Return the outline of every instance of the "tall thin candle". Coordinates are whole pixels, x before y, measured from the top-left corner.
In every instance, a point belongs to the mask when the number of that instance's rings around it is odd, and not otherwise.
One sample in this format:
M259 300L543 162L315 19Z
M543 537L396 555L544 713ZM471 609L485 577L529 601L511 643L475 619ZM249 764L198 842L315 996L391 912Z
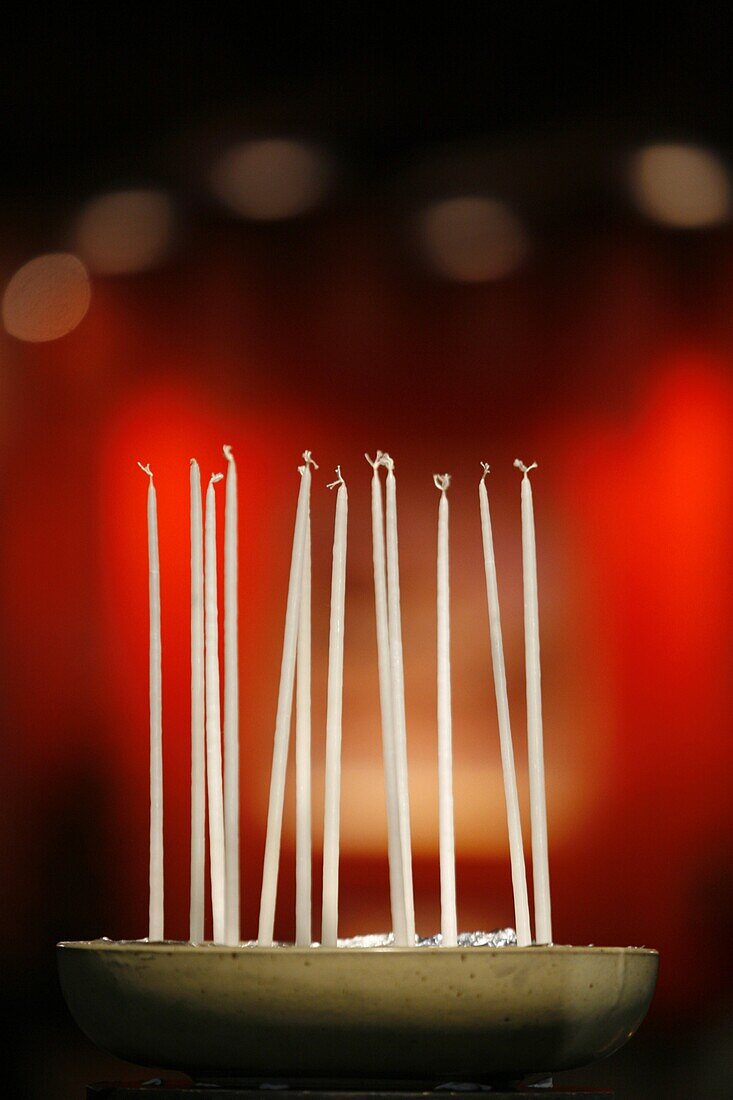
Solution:
M238 518L237 472L231 446L225 445L223 450L227 463L224 546L224 789L225 876L225 918L224 941L228 946L238 944L240 935L239 794L239 695L238 672Z
M404 678L401 618L396 492L396 484L393 459L386 453L380 459L387 470L386 485L386 537L387 589L392 710L395 744L395 756L405 917L405 936L409 946L415 945L415 925L410 820Z
M484 472L479 484L479 498L493 671L507 819L517 941L519 947L531 944L531 934L521 821L509 708L494 548L488 496L485 480L489 472L488 464L482 463Z
M191 606L191 834L189 940L194 943L202 943L204 936L205 856L205 827L206 805L205 782L205 711L204 656L203 527L200 470L196 459L191 459L190 468Z
M513 464L522 471L521 500L526 683L528 752L530 788L530 809L531 823L536 943L552 943L551 909L544 764L539 625L536 550L532 489L528 474L537 464L526 466L518 459Z
M207 764L211 892L214 942L223 943L225 935L225 851L222 782L220 694L216 537L216 508L215 483L223 478L223 474L212 474L206 494L205 523L205 663Z
M396 945L407 946L405 919L405 904L401 852L393 718L392 709L385 553L383 504L379 468L382 463L382 452L377 451L374 462L365 455L373 470L371 486L372 539L379 687L387 821L388 851L392 925Z
M449 577L449 507L447 493L450 483L450 474L434 475L434 484L440 492L438 519L437 565L437 714L438 736L439 814L439 843L441 898L441 922L442 946L457 946L457 932L452 750L451 680L450 665L450 600Z
M163 818L162 723L161 615L159 554L156 491L150 466L137 463L149 478L147 509L149 574L149 695L150 717L150 835L149 858L149 919L148 940L161 942L164 938Z
M308 514L304 549L302 583L296 661L296 720L295 741L296 809L296 926L295 941L297 946L310 946L312 939L311 908L312 878L311 750L311 542L310 519Z
M336 946L338 931L338 896L342 721L346 566L348 499L346 486L338 466L336 480L328 488L338 487L336 502L332 571L327 698L323 857L322 946Z
M308 450L303 453L304 465L299 468L301 479L296 515L285 620L285 626L275 729L267 826L259 916L258 944L272 947L273 939L285 786L291 720L303 570L311 480L310 466L317 467Z

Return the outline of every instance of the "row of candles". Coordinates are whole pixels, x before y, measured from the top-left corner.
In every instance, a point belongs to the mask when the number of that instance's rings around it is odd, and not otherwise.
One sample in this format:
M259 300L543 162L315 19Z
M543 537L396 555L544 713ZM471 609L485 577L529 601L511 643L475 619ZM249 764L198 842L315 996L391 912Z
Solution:
M240 942L238 600L237 559L237 470L231 447L223 447L227 465L224 526L223 723L221 709L217 575L217 510L215 486L225 475L211 474L203 508L200 470L195 458L190 463L191 597L191 847L189 940L204 942L206 825L207 809L213 942L232 945ZM275 728L257 943L268 947L273 941L286 779L293 706L295 700L296 946L311 946L311 481L316 464L308 450L303 456L292 549ZM395 944L405 946L416 944L411 847L395 466L389 454L378 452L372 461L371 510L379 691L386 801L391 915ZM340 798L348 495L340 468L330 489L336 489L327 681L321 945L338 945ZM542 717L536 549L530 466L515 460L522 473L521 499L528 763L536 944L552 942ZM442 946L457 945L450 651L449 474L433 476L439 493L437 555L437 717L441 926ZM483 463L479 500L493 671L507 818L517 940L519 947L532 943L522 830L507 687L495 558L486 478L490 467ZM150 785L149 940L164 939L162 715L160 585L156 490L151 467L139 464L150 480L147 499L150 621ZM380 471L386 471L384 498Z

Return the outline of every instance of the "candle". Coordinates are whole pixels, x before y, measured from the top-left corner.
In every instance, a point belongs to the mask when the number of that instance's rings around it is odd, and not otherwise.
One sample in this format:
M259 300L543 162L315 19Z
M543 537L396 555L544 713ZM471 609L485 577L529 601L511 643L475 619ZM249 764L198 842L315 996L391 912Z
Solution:
M203 582L203 532L200 469L195 459L191 459L190 468L191 604L191 836L189 940L198 944L204 940L205 840L205 704L204 681L204 605Z
M489 472L488 464L482 463L484 473L479 483L479 496L492 660L507 819L517 941L518 947L531 944L530 924L521 822L509 709L495 558L489 504L485 480Z
M441 898L441 922L442 946L457 946L457 932L452 758L452 725L451 702L449 576L449 507L447 493L450 483L450 474L434 475L434 483L440 494L438 517L437 563L437 715L438 737L439 811L439 843Z
M218 618L216 539L216 512L215 483L223 478L223 474L212 474L206 494L205 523L205 657L206 729L211 892L214 942L223 943L225 935L225 857L222 779Z
M544 765L538 599L537 586L536 547L531 483L528 474L537 464L526 466L518 459L513 464L522 471L521 500L526 682L528 751L530 790L530 802L536 943L552 943L551 911Z
M332 568L327 700L323 855L322 946L337 946L341 761L346 565L348 497L341 471L337 466L337 480L327 487L338 487L336 502Z
M400 597L398 539L396 505L396 483L393 459L385 453L380 461L387 468L386 487L386 539L387 589L392 715L395 745L395 765L397 786L405 918L405 937L408 945L413 946L415 942L415 927L411 845L404 684Z
M148 940L161 942L164 938L163 818L162 721L161 625L159 556L156 491L150 466L137 463L149 478L147 509L149 572L149 695L150 717L150 835L149 858L149 921Z
M309 514L306 523L296 665L296 723L295 740L296 808L296 926L295 943L299 946L310 946L312 941L311 916L312 845L311 834L311 542L310 519Z
M239 942L240 930L239 801L239 697L238 674L238 546L237 522L238 516L237 483L237 471L231 447L227 445L222 449L227 462L224 547L224 792L225 880L225 910L224 943L234 945Z
M285 625L274 739L268 814L259 917L258 944L272 947L273 938L283 810L293 693L303 571L311 479L310 466L317 467L308 450L303 453L304 465L299 468L301 479L296 515L286 610Z
M384 532L384 519L379 467L382 462L382 452L377 451L375 461L364 455L373 469L371 486L372 537L379 687L387 821L390 892L392 925L396 945L407 946L400 838L398 797L392 710Z

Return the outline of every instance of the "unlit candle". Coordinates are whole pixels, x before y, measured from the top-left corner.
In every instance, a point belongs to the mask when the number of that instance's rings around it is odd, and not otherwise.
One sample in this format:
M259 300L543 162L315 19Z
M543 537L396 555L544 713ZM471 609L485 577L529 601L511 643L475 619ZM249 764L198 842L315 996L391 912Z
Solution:
M195 944L204 940L205 852L205 825L206 805L205 782L205 717L204 650L203 535L202 504L199 463L192 459L190 465L191 621L191 834L189 940Z
M536 943L547 944L552 942L551 910L544 761L538 600L536 550L532 489L528 474L536 465L525 466L518 458L513 464L522 471L521 500L526 684L528 753L530 790L530 806Z
M150 466L137 463L149 478L147 509L149 575L149 696L150 718L150 834L149 857L149 919L148 940L161 942L164 938L163 810L162 733L161 617L159 556L156 491Z
M451 676L450 667L450 597L449 574L449 507L447 493L450 483L450 474L434 475L434 483L440 494L438 517L437 563L437 716L438 738L439 816L439 845L441 900L441 923L442 947L457 946L457 933L452 748Z
M484 474L479 483L479 497L494 684L498 718L499 736L507 819L517 941L518 946L531 945L531 937L527 885L520 812L509 707L494 548L488 496L485 481L489 471L489 464L483 463Z
M405 905L400 836L398 798L392 706L385 552L384 517L379 467L382 463L382 452L378 451L374 461L365 455L373 470L371 487L372 540L379 688L386 804L391 912L395 944L406 947Z
M206 727L209 833L211 894L214 942L223 943L225 935L225 854L222 777L220 694L216 538L216 508L215 483L223 478L223 474L212 474L206 494L205 523L205 651Z
M405 935L407 944L412 947L415 942L415 929L407 750L399 570L399 560L395 477L393 459L385 453L381 460L387 470L386 485L386 539L387 585L392 712L395 746L395 756L405 917Z
M238 944L240 936L239 800L239 700L238 667L238 519L237 473L231 447L227 445L223 449L227 464L224 545L224 716L223 727L224 749L224 790L225 878L225 918L224 941L228 946Z
M273 939L285 787L292 707L305 545L309 507L311 477L310 466L318 467L307 450L303 455L304 465L300 468L301 482L296 513L285 621L283 648L275 727L267 825L259 915L258 944L272 947Z

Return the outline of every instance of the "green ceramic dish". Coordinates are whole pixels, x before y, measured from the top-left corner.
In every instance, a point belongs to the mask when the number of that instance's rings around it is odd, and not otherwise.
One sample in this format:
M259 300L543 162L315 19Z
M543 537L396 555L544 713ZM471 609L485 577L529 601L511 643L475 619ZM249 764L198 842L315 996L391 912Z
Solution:
M96 1045L126 1060L146 1066L183 1070L200 1079L233 1077L266 1080L497 1081L582 1066L615 1052L634 1034L648 1010L657 978L658 954L643 948L565 947L316 949L203 946L175 943L89 941L59 944L58 959L63 994L77 1023Z

